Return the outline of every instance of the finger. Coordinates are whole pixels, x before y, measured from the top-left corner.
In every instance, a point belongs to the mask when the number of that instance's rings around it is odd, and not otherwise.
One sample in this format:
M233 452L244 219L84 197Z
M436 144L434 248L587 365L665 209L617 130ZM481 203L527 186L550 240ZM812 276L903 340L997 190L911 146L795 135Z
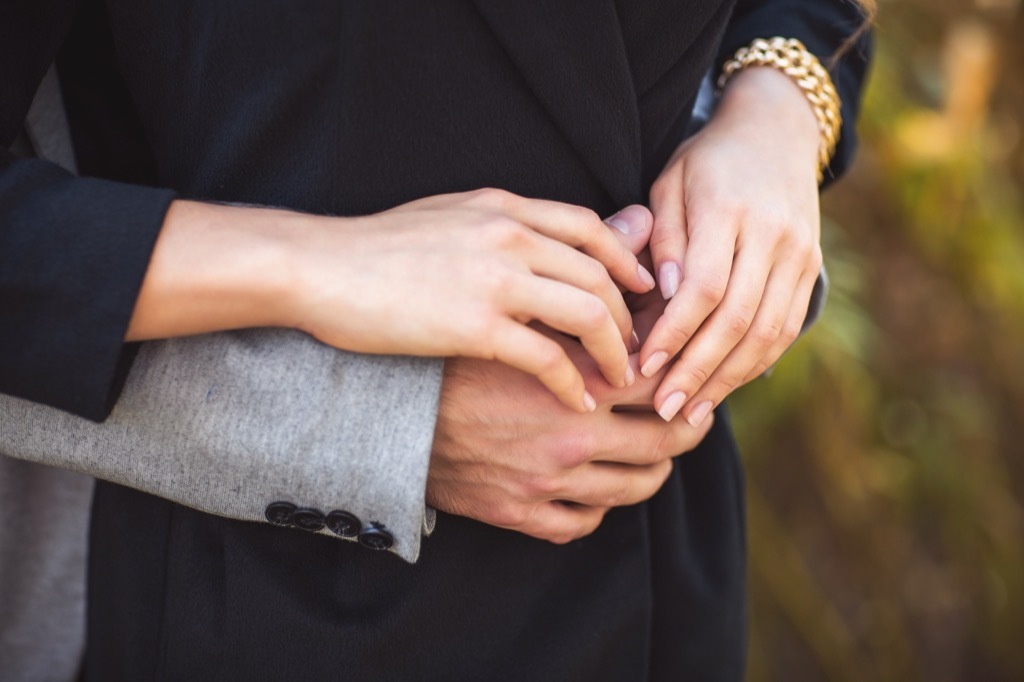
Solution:
M625 344L632 344L633 328L632 317L620 291L600 262L560 242L544 237L537 237L537 247L529 255L528 265L533 273L542 277L562 282L597 296L605 305L611 314Z
M749 248L739 251L725 298L700 329L687 344L678 361L672 366L655 395L655 404L664 419L671 419L684 403L688 406L687 415L694 413L696 405L692 399L706 383L729 353L746 335L762 303L772 262L758 249ZM704 415L709 412L705 404Z
M537 320L554 329L577 337L609 383L615 386L624 386L630 383L632 372L629 367L627 347L611 313L601 298L559 281L536 277L523 277L505 291L504 308L510 313L524 319Z
M714 422L713 414L697 426L693 426L680 416L666 423L656 412L633 412L612 412L614 428L622 432L621 438L608 438L595 454L592 461L615 462L626 464L650 464L686 453L697 447L707 434ZM630 432L633 439L626 440Z
M796 340L800 335L805 318L806 319L811 296L818 275L817 271L809 270L801 279L794 294L792 304L787 318L776 341L772 347L744 378L742 383L746 383L761 375L776 363L782 355Z
M722 302L730 282L736 243L736 223L732 214L709 214L693 220L685 258L685 275L678 291L669 303L664 314L654 326L641 351L641 365L643 373L648 376L656 372L689 341L708 317Z
M635 504L647 500L659 490L671 472L672 464L670 459L664 459L653 464L645 465L629 465L606 462L598 462L576 468L565 480L559 498L579 504L597 507L615 507Z
M582 443L581 447L591 463L599 462L641 466L657 464L691 450L697 446L706 435L713 422L713 417L705 420L699 427L693 427L681 417L665 423L655 412L599 412L588 418L589 423L585 432L577 434Z
M604 265L614 280L634 292L643 293L654 288L654 280L650 273L640 265L636 257L590 209L552 201L529 199L509 195L502 206L508 216L546 236L581 250Z
M557 544L565 544L593 533L599 526L608 510L607 508L594 507L551 501L535 505L520 523L500 525L502 527Z
M802 296L798 289L800 273L796 267L774 269L769 277L760 305L748 331L711 374L706 382L694 392L683 411L685 417L693 423L701 419L745 381L745 377L758 365L768 366L764 362L768 353L772 351L786 326L794 301L794 292ZM774 363L774 358L767 361Z
M687 247L687 229L683 190L683 163L674 163L653 184L650 193L651 208L654 216L654 225L650 241L650 247L654 266L662 296L667 300L672 298L677 292L682 276L683 257Z
M596 401L586 390L582 376L560 345L548 337L520 324L506 320L494 325L494 359L534 376L566 406L579 412L592 412L596 406Z
M653 227L654 219L651 211L642 205L635 204L626 207L603 221L615 230L613 234L631 253L639 255L648 245Z

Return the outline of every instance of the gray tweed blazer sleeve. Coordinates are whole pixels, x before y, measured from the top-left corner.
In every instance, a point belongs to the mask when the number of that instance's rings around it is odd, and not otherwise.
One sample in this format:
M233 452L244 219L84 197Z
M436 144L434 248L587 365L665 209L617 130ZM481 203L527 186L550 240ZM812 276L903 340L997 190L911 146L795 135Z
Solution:
M443 366L442 360L353 354L333 350L296 331L250 330L144 344L118 404L106 422L98 424L46 407L0 394L0 455L77 471L139 489L209 513L248 521L265 522L268 503L281 502L326 511L345 510L366 523L382 523L394 537L392 550L410 562L417 559L421 534L433 528L433 511L424 507L424 490ZM55 71L50 70L40 87L28 116L23 154L36 154L74 171L75 161Z
M282 330L246 330L143 344L118 404L107 421L100 425L58 410L0 394L0 454L74 470L136 488L206 512L242 520L265 522L268 503L280 501L323 511L346 510L365 522L382 523L396 539L391 549L409 562L417 560L422 533L430 530L434 521L424 506L424 492L444 361L436 359L363 355L336 351L298 332Z

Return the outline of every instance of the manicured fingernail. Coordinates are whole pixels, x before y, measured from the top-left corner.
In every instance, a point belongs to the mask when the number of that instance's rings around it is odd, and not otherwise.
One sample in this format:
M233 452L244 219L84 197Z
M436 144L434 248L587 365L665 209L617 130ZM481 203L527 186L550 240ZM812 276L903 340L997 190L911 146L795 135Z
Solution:
M658 410L659 415L667 422L671 421L686 401L686 396L683 392L677 391L670 394L663 402L661 406Z
M680 266L671 260L662 264L659 269L660 288L664 299L671 299L676 293L680 283L681 275Z
M657 351L648 358L641 368L641 374L646 377L650 378L660 370L668 359L668 354L663 351Z
M638 276L646 288L646 292L652 290L656 285L654 277L643 265L638 263Z
M625 235L629 235L638 230L631 230L629 222L620 217L617 214L605 220L604 222Z
M636 378L635 373L631 366L627 365L624 377L624 381L626 386L632 386L635 382Z
M691 426L696 427L700 425L711 411L713 404L711 401L703 401L696 406L690 413L687 419Z
M593 412L596 410L597 404L595 399L590 393L585 391L583 398L583 404L585 408L588 412Z
M635 211L623 210L606 219L605 223L611 226L626 235L632 235L642 232L645 228L645 221L643 220L642 213ZM632 221L626 216L633 216Z
M634 329L631 333L630 346L630 350L632 354L640 350L641 346L637 333Z

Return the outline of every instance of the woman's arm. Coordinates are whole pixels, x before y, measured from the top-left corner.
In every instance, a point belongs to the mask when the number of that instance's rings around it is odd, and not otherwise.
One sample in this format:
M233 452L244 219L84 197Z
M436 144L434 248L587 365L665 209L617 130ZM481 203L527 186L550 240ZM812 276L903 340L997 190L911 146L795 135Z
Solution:
M579 372L557 344L527 325L536 320L581 340L612 385L621 387L634 381L626 359L632 332L630 316L614 281L637 293L652 288L655 281L592 211L564 204L526 199L494 189L423 199L365 218L329 218L268 209L174 202L161 231L126 335L131 341L252 327L297 328L336 348L371 353L434 356L465 356L499 360L537 377L568 406L586 412L594 407Z
M798 335L820 265L817 165L819 136L816 119L802 89L781 71L768 67L751 67L732 77L712 118L703 130L681 145L651 189L651 206L656 218L651 250L663 295L672 299L641 350L641 363L645 376L658 371L682 348L681 355L658 390L654 405L667 420L679 412L696 425L733 389L757 375L773 363ZM718 57L723 63L738 48L757 38L794 37L806 43L825 63L864 20L854 4L842 0L740 0ZM843 99L844 124L831 172L844 170L853 148L853 126L866 65L865 45L858 45L840 61L833 75Z

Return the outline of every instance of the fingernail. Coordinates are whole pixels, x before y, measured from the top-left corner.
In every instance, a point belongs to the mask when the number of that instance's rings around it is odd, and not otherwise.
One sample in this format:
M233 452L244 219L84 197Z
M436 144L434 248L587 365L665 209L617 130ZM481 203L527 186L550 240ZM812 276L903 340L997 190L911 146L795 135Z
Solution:
M607 224L626 235L631 235L642 231L644 226L641 224L633 224L617 213L604 221Z
M631 366L627 365L624 377L624 381L626 386L632 386L635 382L636 379L634 371Z
M668 354L663 351L657 351L649 357L647 361L643 365L641 369L641 374L644 376L649 378L656 374L664 365L668 358Z
M662 264L659 269L659 275L661 291L663 298L667 300L672 298L676 293L680 283L681 275L680 266L671 260Z
M597 404L595 399L590 393L585 391L583 398L583 404L585 408L588 412L593 412L596 410Z
M711 411L713 404L711 401L703 401L696 406L690 413L687 419L691 426L696 427L700 425Z
M643 265L638 263L638 276L646 288L646 292L652 290L656 285L654 277Z
M670 394L663 402L658 412L664 421L669 422L678 412L685 402L686 396L683 392L677 391Z
M639 338L637 333L634 329L631 333L630 348L632 354L640 350L641 346Z

